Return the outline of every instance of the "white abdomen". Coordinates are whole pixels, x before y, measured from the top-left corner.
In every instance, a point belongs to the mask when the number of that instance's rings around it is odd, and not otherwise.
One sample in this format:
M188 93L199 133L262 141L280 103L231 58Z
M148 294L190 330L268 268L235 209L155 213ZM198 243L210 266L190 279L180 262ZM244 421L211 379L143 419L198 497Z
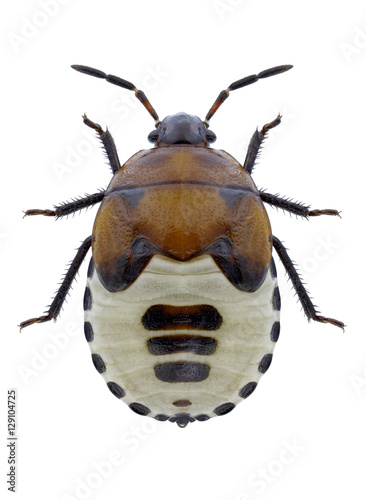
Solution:
M273 349L279 334L279 317L280 301L274 263L259 290L251 293L240 291L229 282L210 256L206 255L187 262L179 262L156 254L136 281L123 292L110 293L103 287L96 272L90 268L84 301L85 315L85 332L93 354L94 365L103 376L112 392L138 413L162 420L170 420L183 427L190 421L203 420L227 413L254 390L259 379L271 363ZM186 317L181 311L189 311Z

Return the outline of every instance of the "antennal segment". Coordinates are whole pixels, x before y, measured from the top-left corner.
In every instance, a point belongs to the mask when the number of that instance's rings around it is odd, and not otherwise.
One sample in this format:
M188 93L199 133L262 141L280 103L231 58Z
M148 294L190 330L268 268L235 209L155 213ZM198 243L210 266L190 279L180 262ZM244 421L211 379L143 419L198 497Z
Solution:
M241 79L234 82L225 90L221 91L214 103L208 112L203 123L208 127L210 120L217 110L221 105L227 98L229 96L229 92L243 87L254 83L261 79L273 76L287 71L293 67L292 65L282 65L265 70L261 72L256 75L251 75Z
M113 84L129 90L134 91L136 97L144 106L152 117L154 118L156 128L160 122L158 115L143 91L137 89L134 84L128 81L114 75L110 75L103 72L97 69L86 66L80 65L72 65L71 67L77 71L84 73L91 76L104 79Z

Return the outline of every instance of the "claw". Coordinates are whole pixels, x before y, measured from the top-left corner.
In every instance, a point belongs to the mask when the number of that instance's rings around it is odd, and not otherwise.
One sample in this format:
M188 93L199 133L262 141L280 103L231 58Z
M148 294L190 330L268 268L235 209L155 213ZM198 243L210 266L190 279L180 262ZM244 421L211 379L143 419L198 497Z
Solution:
M331 318L327 318L322 316L315 315L312 319L315 321L317 321L323 323L329 323L340 328L342 328L343 332L345 331L345 326L343 322Z
M330 215L335 215L341 218L340 213L339 211L332 209L327 209L319 210L315 209L317 210L311 210L308 215L311 216Z
M36 318L34 318L21 322L19 326L20 327L20 331L22 331L22 329L35 323L41 323L49 321L51 319L50 315L45 315L47 316L43 316Z
M38 209L31 209L24 212L23 211L24 215L23 218L25 218L27 216L37 215L54 216L56 215L56 212L52 210L44 209L46 210Z

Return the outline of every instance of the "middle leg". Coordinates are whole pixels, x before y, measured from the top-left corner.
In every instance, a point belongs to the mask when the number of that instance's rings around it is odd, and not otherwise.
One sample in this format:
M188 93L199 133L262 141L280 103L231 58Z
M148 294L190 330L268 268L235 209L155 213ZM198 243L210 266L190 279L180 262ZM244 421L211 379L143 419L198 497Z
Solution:
M105 191L101 191L78 199L75 199L70 202L66 202L58 206L54 206L54 210L44 209L31 209L24 212L24 217L29 216L36 215L53 216L57 218L70 215L71 214L100 202L104 199Z
M291 200L274 195L261 190L260 189L259 194L262 201L276 207L294 214L300 216L307 218L311 216L330 215L335 215L340 217L339 211L332 209L322 209L310 210L310 207L301 203L291 201Z
M243 167L249 174L251 174L261 145L268 131L281 123L281 116L279 113L275 120L263 126L262 130L259 133L258 128L254 133L248 147L247 153Z

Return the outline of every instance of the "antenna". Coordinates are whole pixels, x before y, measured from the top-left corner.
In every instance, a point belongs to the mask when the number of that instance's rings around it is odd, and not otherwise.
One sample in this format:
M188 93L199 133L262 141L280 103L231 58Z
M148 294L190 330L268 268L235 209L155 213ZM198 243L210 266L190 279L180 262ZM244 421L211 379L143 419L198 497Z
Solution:
M243 87L254 83L261 79L273 76L287 71L293 67L292 65L282 65L265 70L256 75L251 75L241 79L234 82L225 90L221 91L214 103L208 112L203 123L208 127L210 120L217 110L221 105L227 98L229 96L229 92Z
M129 90L134 91L136 97L144 106L152 117L154 118L156 128L160 122L158 115L143 91L137 89L134 84L128 81L123 79L116 76L107 74L102 71L87 66L79 65L72 65L71 67L75 70L88 75L104 79L113 84Z

